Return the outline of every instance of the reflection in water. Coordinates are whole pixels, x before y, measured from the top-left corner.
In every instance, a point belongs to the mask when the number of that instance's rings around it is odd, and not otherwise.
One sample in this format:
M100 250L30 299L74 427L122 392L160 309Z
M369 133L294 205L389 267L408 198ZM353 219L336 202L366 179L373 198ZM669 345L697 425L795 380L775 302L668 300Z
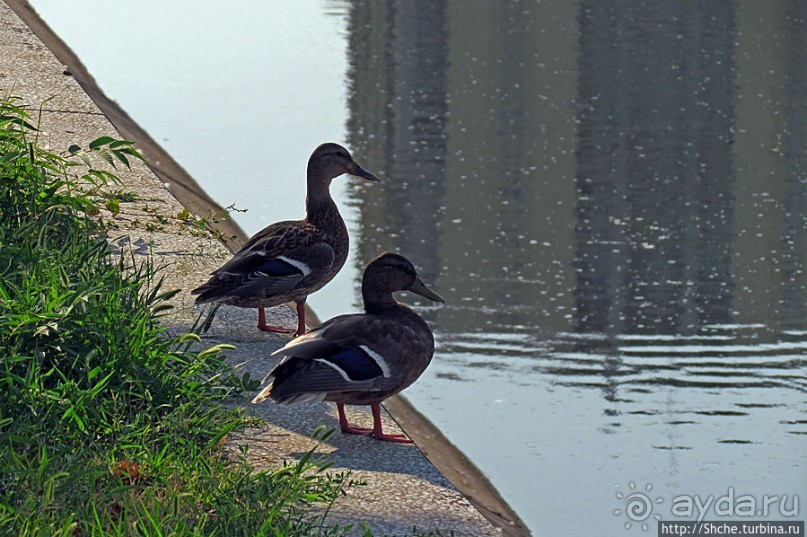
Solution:
M737 40L731 2L694 8L678 3L636 3L626 11L624 5L589 0L581 4L579 72L580 123L577 153L576 288L578 329L588 331L692 334L701 324L729 322L733 283L730 267L735 229L732 208L735 180L731 157L735 94L732 44ZM687 39L681 39L682 29L688 28Z
M361 115L351 114L348 127L351 145L384 172L384 194L374 203L362 204L362 235L388 236L395 239L395 246L417 260L425 281L434 281L440 266L435 242L423 240L436 234L435 221L444 206L444 187L446 143L445 125L447 121L446 83L447 61L446 53L445 2L420 2L416 9L401 9L391 3L366 2L356 4L349 28L353 93L349 96L351 109L366 111ZM359 265L375 256L381 250L369 242L359 241ZM386 46L376 47L375 39L383 38L392 40Z
M350 140L363 162L386 173L383 189L360 191L354 202L361 207L359 263L388 248L408 254L447 298L446 307L424 311L438 333L438 358L410 396L483 469L536 532L564 534L585 504L591 531L625 522L613 519L613 485L643 478L677 493L718 493L745 484L747 492L805 493L807 286L804 275L807 150L805 3L801 2L583 2L353 2L350 14ZM488 442L491 435L512 439L507 447Z

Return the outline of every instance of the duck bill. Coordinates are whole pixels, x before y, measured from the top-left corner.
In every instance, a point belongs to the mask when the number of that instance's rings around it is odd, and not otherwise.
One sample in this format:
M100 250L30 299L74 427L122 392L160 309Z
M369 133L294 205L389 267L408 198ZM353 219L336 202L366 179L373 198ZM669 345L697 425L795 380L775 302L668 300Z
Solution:
M371 181L375 182L379 182L379 179L374 175L357 164L356 164L354 169L348 173L352 175Z
M431 300L443 303L445 302L443 298L425 285L420 278L417 278L410 288L409 286L409 291Z

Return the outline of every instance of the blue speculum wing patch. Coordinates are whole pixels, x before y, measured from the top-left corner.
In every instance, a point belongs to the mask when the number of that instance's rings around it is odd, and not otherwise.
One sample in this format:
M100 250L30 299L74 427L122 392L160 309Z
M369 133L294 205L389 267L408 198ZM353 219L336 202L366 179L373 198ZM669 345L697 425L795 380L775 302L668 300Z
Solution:
M296 267L280 259L271 259L262 263L253 270L272 276L289 276L303 273Z
M369 380L378 377L383 376L383 372L379 365L365 352L359 348L352 348L327 357L326 360L333 363L347 373L348 377L352 380L357 381Z

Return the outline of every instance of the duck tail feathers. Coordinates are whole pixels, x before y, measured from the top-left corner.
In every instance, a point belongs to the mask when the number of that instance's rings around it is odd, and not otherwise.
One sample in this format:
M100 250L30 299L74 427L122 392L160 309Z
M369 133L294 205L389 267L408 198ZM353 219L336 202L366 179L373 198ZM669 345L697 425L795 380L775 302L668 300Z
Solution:
M301 404L322 402L328 393L322 392L311 392L309 393L304 393L284 398L279 398L276 402L283 404Z
M271 383L260 391L251 401L252 404L257 404L271 398L275 403L282 404L315 403L322 402L328 394L325 392L282 393L282 390L278 391L273 391L274 383Z
M206 284L190 291L191 295L197 295L195 302L198 304L225 299L224 294L221 288L207 284Z
M272 391L273 385L271 384L262 390L252 399L251 403L254 404L260 403L264 401L272 396Z

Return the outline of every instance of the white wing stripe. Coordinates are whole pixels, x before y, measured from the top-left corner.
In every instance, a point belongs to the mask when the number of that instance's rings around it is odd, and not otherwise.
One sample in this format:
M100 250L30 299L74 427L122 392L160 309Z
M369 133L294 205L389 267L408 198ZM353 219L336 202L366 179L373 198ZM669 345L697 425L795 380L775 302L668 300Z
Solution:
M290 258L286 256L278 256L277 258L293 266L298 269L302 272L304 276L308 276L311 272L311 268L306 264L300 261Z
M343 377L346 382L355 383L356 381L352 379L348 376L347 372L342 369L332 362L322 358L315 358L314 360L325 364L329 366L335 370Z
M382 371L384 377L388 379L391 375L389 367L386 361L383 356L364 345L360 345L359 348L361 348L368 356L374 360Z

